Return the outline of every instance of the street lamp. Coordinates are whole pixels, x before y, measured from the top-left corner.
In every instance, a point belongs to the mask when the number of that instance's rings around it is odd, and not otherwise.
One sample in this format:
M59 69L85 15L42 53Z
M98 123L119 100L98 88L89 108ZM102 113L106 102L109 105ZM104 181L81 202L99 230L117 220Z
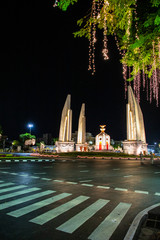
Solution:
M28 127L30 129L30 133L31 135L31 130L33 126L34 125L30 123L29 122Z

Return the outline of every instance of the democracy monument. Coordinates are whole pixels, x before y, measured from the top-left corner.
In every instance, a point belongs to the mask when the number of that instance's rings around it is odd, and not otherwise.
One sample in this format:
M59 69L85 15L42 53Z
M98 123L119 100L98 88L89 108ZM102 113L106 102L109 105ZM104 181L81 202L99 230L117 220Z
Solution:
M128 103L126 106L126 112L127 132L127 141L126 139L123 143L123 147L124 153L131 154L139 155L140 153L147 154L147 146L145 132L143 116L140 106L138 102L133 93L131 86L128 86Z
M128 86L128 102L126 106L126 111L127 139L123 141L123 149L124 153L138 155L141 153L146 154L148 153L145 132L143 116L139 103L135 97L131 86ZM86 122L85 109L85 105L83 102L81 109L79 117L78 125L77 144L72 139L72 119L71 100L71 96L72 95L68 94L62 112L61 116L61 120L59 134L59 139L56 143L56 148L57 152L63 152L84 151L88 151L88 145L86 142ZM105 133L105 129L106 125L100 125L101 132L96 136L95 141L95 151L112 151L114 150L110 143L110 136Z

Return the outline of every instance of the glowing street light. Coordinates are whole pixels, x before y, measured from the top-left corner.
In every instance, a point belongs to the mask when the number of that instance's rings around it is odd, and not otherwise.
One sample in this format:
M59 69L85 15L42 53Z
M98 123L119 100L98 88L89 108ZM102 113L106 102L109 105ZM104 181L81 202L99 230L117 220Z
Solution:
M30 135L31 133L31 129L33 128L33 124L30 123L29 122L28 127L30 130Z

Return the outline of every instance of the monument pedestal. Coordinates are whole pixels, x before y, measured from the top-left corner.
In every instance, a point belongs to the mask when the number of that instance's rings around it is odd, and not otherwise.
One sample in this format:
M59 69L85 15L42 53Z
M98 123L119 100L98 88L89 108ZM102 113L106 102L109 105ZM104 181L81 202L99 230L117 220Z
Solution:
M56 148L58 153L63 152L73 152L74 150L74 146L75 142L70 142L72 141L68 142L63 142L57 141L56 144Z
M81 152L87 152L88 150L88 144L76 144L76 151Z
M140 153L144 154L144 155L148 153L147 146L148 144L141 141L135 140L125 140L123 143L123 147L124 153L128 154L139 155Z

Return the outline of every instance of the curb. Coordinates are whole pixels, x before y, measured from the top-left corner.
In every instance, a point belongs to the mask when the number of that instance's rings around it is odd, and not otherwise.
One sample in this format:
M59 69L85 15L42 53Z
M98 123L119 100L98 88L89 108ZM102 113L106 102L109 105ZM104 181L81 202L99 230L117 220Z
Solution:
M136 217L134 219L124 239L125 240L133 240L136 235L138 235L138 231L140 228L144 218L147 216L149 211L157 207L160 207L160 203L153 205L145 209L138 213Z

